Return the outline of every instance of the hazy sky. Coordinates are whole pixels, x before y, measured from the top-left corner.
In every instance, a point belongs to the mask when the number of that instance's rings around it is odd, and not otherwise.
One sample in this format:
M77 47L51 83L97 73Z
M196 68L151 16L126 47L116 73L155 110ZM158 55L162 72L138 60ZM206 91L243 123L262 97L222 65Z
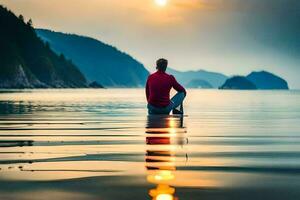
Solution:
M0 3L5 5L17 14L23 14L26 19L32 18L35 27L51 29L57 31L80 34L94 37L117 47L121 50L127 52L144 64L147 68L152 70L156 59L160 57L165 57L170 60L170 66L178 70L203 69L222 72L228 75L239 74L245 75L251 71L264 69L278 74L287 79L293 88L300 88L300 1L296 0L167 0L166 6L160 6L153 0L0 0Z

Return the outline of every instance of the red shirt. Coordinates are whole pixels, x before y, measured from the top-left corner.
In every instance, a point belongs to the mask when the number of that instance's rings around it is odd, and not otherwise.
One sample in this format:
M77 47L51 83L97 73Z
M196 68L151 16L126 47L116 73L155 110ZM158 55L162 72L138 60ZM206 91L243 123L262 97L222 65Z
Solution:
M176 91L186 93L186 91L183 86L182 86L176 81L175 77L166 73L161 71L157 71L149 76L146 85L146 95L148 103L154 106L159 107L165 107L169 105L170 103L170 91L173 87Z

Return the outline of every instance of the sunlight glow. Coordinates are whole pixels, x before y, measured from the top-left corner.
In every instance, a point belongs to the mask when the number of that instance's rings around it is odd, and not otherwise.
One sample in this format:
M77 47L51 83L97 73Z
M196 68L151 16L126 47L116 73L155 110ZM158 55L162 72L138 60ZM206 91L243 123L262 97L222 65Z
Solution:
M168 194L161 194L157 196L156 199L157 200L173 200L173 196Z
M154 179L158 181L162 181L171 180L175 178L175 177L172 173L171 171L166 171L162 170L164 171L159 171L159 174L155 175L154 178Z
M155 0L155 3L159 6L166 6L166 5L168 2L168 0Z
M174 200L174 198L175 188L173 188L168 185L158 185L157 188L153 189L150 190L149 193L150 196L153 197L153 200Z

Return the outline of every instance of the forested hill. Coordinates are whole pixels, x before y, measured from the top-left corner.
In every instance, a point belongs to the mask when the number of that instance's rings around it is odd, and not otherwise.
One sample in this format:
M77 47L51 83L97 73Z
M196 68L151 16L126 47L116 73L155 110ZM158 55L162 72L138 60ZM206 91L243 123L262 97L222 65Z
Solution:
M68 34L41 29L37 29L36 32L43 40L49 42L51 46L56 52L65 54L67 58L72 59L79 68L90 81L96 81L107 87L143 87L149 73L142 64L127 54L118 50L117 48L106 44L98 40L84 36L72 34Z
M66 59L63 55L58 55L52 51L48 43L44 43L36 34L31 21L25 22L22 16L17 17L16 15L4 7L0 5L0 84L0 88L30 88L51 87L55 88L78 87L86 87L87 83L84 76L71 61Z

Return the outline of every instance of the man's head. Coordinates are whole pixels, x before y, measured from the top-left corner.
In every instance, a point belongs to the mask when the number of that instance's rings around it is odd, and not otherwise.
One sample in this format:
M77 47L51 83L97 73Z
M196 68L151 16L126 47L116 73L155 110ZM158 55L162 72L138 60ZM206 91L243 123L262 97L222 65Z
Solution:
M167 68L168 64L168 60L161 58L162 59L158 59L156 63L156 68L157 70L165 72Z

